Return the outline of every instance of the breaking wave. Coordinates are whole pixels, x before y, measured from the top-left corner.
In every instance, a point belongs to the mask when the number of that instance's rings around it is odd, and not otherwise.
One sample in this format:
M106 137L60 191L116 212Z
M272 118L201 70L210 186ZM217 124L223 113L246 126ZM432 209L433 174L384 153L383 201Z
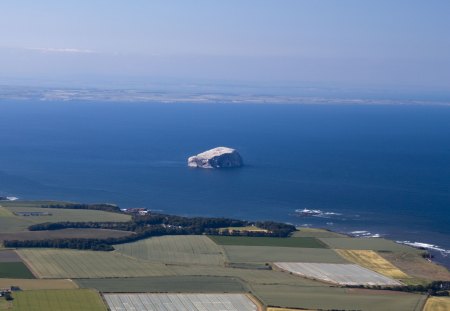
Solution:
M431 250L439 252L445 257L450 254L450 250L445 249L440 247L440 246L432 244L420 242L402 241L396 241L397 243L406 245L411 246L417 248Z

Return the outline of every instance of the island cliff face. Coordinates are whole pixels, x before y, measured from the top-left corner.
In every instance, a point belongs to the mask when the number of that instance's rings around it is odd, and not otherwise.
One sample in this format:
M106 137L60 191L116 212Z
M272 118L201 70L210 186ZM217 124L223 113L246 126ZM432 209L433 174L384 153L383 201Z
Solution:
M206 151L195 156L188 157L188 167L211 168L226 168L239 167L243 166L243 161L239 153L234 149L226 147L219 147Z

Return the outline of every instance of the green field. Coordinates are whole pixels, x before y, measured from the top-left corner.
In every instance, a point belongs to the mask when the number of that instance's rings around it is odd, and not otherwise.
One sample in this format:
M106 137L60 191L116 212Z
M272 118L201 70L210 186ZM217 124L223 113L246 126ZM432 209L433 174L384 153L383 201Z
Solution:
M0 262L0 278L9 278L28 279L32 279L35 277L34 276L27 267L26 265L21 262Z
M406 252L419 253L420 251L414 248L404 245L396 243L392 241L380 238L352 238L348 237L346 238L321 238L319 239L331 248L337 249L360 250L388 251L393 252Z
M107 308L99 294L95 291L86 289L76 289L72 290L39 290L14 292L12 306L13 306L12 311L81 311L106 311Z
M140 260L114 252L102 252L62 249L22 249L18 251L21 256L27 263L38 277L43 278L92 278L115 277L135 277L150 276L175 275L168 267L163 264L154 263Z
M253 292L264 304L272 306L298 308L318 309L355 310L380 311L392 310L399 311L421 311L426 299L426 295L411 294L395 292L357 289L351 289L332 287L325 287L317 288L280 285L253 285Z
M116 245L114 246L119 253L140 259L154 262L169 263L197 264L200 265L224 265L224 259L223 250L206 236L201 236L189 235L187 236L170 236L154 237L131 243Z
M294 238L286 238L264 237L252 237L230 236L207 236L219 245L231 245L254 246L265 246L288 247L294 247L317 248L327 248L326 244L317 239L312 237Z
M333 250L329 249L315 248L287 247L280 247L248 246L224 245L225 252L230 262L239 263L265 263L281 261L282 262L309 262L332 263L347 263L347 261L340 256Z
M179 292L194 293L225 292L229 293L236 292L246 292L249 290L243 282L237 278L231 277L197 276L177 276L173 277L156 277L134 278L95 279L79 279L75 281L81 288L94 288L103 292L170 292L175 293Z
M9 210L5 208L0 205L0 217L12 217L13 215Z
M298 230L293 233L291 237L306 237L325 238L331 238L346 237L345 235L323 229L315 228L298 228Z
M192 276L225 276L238 278L251 285L258 284L287 284L299 286L320 287L327 286L323 283L299 277L286 272L271 270L259 270L249 269L231 268L207 266L171 266L171 271L177 275Z
M10 212L10 214L0 213L0 232L14 232L26 230L30 225L39 223L50 222L73 221L71 222L96 221L113 222L128 221L132 218L129 215L95 210L56 209L40 208L41 205L54 203L56 202L38 201L16 201L12 202L1 202L2 209ZM49 216L19 216L12 214L15 212L47 212L53 214Z
M8 288L12 286L19 286L23 290L31 290L52 289L73 289L78 288L76 283L69 279L20 279L4 278L0 278L0 288Z

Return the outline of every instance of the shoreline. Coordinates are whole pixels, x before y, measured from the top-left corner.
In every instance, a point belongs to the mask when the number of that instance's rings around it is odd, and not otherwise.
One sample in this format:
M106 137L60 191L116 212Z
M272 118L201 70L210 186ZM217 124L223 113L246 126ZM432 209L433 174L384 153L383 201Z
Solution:
M373 234L366 230L343 231L338 229L336 230L321 226L313 226L308 224L307 226L295 225L298 231L305 228L325 230L331 233L336 233L349 238L361 238L359 239L370 238L375 239L379 238L389 240L401 245L406 245L425 252L431 256L427 258L423 257L428 261L444 267L450 271L450 260L439 260L439 258L446 258L450 254L450 250L443 248L438 245L432 243L413 241L397 239L389 237L388 234L381 234L377 233ZM1 208L1 202L24 202L41 201L41 200L23 199L13 196L1 196L0 205ZM199 215L191 215L187 214L183 216L194 217ZM57 201L53 200L42 200L44 201ZM342 215L337 213L331 213L337 215ZM283 223L290 224L288 221Z

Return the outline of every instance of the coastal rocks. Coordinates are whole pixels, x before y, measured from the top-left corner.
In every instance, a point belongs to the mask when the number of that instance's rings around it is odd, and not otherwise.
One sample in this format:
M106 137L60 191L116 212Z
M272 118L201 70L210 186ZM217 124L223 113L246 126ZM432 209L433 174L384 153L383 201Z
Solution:
M234 149L226 147L219 147L206 151L195 156L188 157L188 167L211 168L228 168L239 167L243 166L243 161L239 153Z

